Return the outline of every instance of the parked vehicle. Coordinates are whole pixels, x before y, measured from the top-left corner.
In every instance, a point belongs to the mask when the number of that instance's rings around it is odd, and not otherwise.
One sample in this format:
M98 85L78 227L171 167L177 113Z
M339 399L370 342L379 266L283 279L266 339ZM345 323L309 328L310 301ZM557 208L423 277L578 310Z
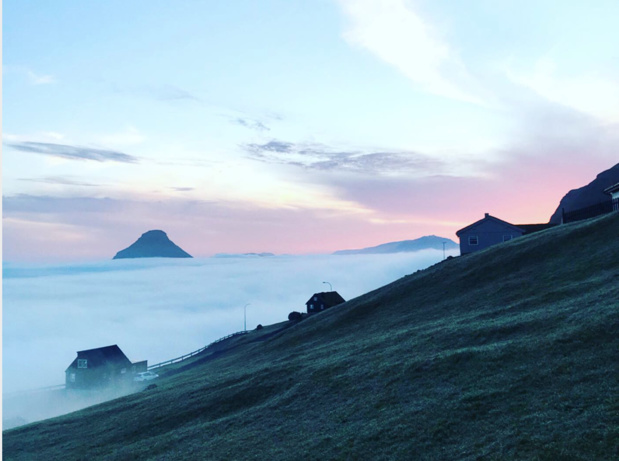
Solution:
M155 379L159 377L159 375L151 371L145 371L147 372L142 372L138 373L136 377L135 376L134 381L138 382L147 381Z

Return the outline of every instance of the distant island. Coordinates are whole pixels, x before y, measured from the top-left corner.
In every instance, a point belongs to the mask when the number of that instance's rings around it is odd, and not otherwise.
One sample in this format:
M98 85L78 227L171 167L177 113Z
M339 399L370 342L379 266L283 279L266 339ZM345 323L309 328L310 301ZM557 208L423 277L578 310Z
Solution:
M118 252L113 259L147 258L152 257L179 258L191 258L193 257L170 240L165 232L161 230L150 230L142 235L138 240L128 247Z
M333 253L335 255L373 254L386 254L406 252L413 252L428 249L442 250L444 245L445 250L459 249L459 245L450 239L432 235L422 237L417 239L386 243L377 246L360 249L340 250Z

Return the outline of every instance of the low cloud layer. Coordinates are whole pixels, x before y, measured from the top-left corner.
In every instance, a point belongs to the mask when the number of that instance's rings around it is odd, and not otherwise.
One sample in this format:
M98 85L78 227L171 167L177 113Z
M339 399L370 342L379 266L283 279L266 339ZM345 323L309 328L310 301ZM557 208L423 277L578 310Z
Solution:
M89 160L101 162L138 163L138 158L128 154L111 150L97 149L92 148L51 143L35 142L22 142L18 143L8 143L7 145L17 150L24 152L40 154L49 156L74 160Z
M117 344L132 361L148 359L150 365L188 353L226 335L243 329L244 317L243 306L247 305L247 327L252 330L259 323L265 325L285 321L290 311L304 311L306 301L314 293L328 290L325 280L347 300L351 299L441 260L442 252L430 250L416 253L388 255L241 257L183 260L147 259L47 266L4 264L3 335L3 392L8 393L64 383L64 371L77 355L75 351Z

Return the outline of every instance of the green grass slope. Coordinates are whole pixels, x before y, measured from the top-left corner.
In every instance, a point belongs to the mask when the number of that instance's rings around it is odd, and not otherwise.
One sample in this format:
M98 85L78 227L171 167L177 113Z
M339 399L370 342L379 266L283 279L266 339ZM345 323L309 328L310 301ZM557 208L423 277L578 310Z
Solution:
M582 223L562 226L508 242L482 252L448 260L293 325L282 323L237 338L162 374L158 387L58 418L3 432L4 459L105 459L124 460L191 459L241 460L246 459L323 459L566 460L619 460L619 213Z

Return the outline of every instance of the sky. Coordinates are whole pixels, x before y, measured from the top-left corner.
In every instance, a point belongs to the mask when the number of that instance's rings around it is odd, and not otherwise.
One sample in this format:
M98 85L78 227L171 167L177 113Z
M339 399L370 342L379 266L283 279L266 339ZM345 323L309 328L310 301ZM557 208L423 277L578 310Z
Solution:
M190 353L220 338L244 329L253 330L258 324L269 325L285 321L291 311L306 312L305 303L314 293L335 290L347 301L442 260L442 251L424 250L419 252L385 255L355 255L347 256L319 255L177 259L160 258L51 264L5 263L4 278L2 392L6 394L65 383L64 372L76 356L77 351L117 344L132 361L148 360L151 365ZM456 255L458 250L450 250L447 255ZM23 366L34 362L38 366Z
M483 217L485 212L514 223L547 222L565 192L584 185L619 161L619 32L616 27L618 1L534 0L409 0L117 1L7 1L3 5L3 125L2 129L3 257L4 261L49 263L108 259L150 229L162 229L188 253L202 258L218 253L269 252L280 254L311 254L366 247L433 234L455 239L455 231Z

